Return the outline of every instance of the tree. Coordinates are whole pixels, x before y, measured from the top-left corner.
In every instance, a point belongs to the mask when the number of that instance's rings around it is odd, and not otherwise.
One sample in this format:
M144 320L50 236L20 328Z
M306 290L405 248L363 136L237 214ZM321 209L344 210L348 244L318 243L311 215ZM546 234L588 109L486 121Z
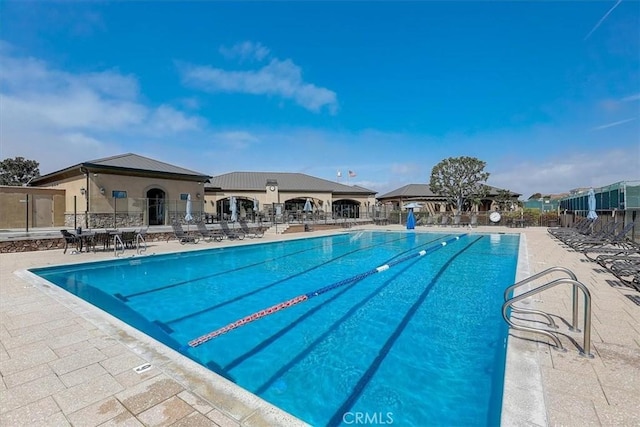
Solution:
M534 193L534 194L530 196L528 200L533 200L531 199L537 200L541 198L542 198L542 194L540 193Z
M483 198L488 192L488 188L485 183L490 174L484 171L486 163L476 158L461 156L463 157L448 158L443 160L433 167L429 184L432 192L445 198L459 213L464 209L465 205L470 206L470 202Z
M16 157L13 159L8 158L0 162L0 185L21 186L19 185L28 184L31 180L40 176L39 163L33 160L28 160L21 157Z
M512 195L509 190L499 189L495 198L495 202L499 205L500 210L504 211L509 210L512 205L516 205L515 201L512 199Z

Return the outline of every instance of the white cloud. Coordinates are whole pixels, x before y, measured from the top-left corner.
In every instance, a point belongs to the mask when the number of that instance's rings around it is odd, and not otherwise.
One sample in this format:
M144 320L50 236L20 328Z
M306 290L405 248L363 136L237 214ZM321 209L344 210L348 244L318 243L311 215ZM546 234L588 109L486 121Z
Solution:
M302 70L293 61L273 59L266 65L258 70L240 71L231 71L205 66L186 65L181 67L184 82L191 86L210 92L244 93L258 95L276 96L286 99L291 99L299 105L311 111L317 112L326 107L332 114L336 112L338 106L336 93L330 90L304 81L302 77Z
M521 193L525 199L538 191L546 194L563 193L575 188L591 186L595 188L604 186L620 181L640 179L639 173L640 167L640 145L635 153L619 149L602 150L598 152L593 151L589 153L577 154L563 158L548 157L535 163L524 161L504 167L490 175L489 184Z
M224 144L230 148L238 150L243 150L252 146L260 142L260 139L256 136L248 132L242 131L230 131L226 132L217 133L212 135L212 142Z
M626 119L613 122L598 126L591 129L591 130L596 131L605 129L617 126L636 120L636 118L628 118L630 119Z
M122 150L118 141L132 142L143 138L163 138L181 133L197 131L207 124L202 118L189 115L169 105L149 106L141 100L138 82L134 76L121 74L114 70L85 73L71 73L55 69L39 59L12 57L13 50L5 44L0 48L0 61L3 65L3 71L0 75L0 102L2 106L2 126L0 130L3 157L21 156L36 159L42 163L41 172L46 173L55 168L68 166L74 157L79 161L116 154Z
M261 61L269 55L270 51L269 49L260 43L256 43L249 41L245 41L241 43L238 43L231 47L222 46L219 50L220 53L227 58L234 59L239 59L240 61L253 60Z
M640 100L640 93L636 94L634 94L621 99L621 101L626 102L628 102Z

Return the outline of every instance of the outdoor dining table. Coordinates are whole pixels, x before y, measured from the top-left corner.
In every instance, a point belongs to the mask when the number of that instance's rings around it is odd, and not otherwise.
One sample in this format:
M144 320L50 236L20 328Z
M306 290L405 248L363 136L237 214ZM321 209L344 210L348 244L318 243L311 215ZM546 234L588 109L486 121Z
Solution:
M96 231L90 231L86 230L82 231L75 230L70 233L79 239L79 245L78 252L82 252L83 249L86 245L86 252L88 252L89 248L92 244L96 235Z

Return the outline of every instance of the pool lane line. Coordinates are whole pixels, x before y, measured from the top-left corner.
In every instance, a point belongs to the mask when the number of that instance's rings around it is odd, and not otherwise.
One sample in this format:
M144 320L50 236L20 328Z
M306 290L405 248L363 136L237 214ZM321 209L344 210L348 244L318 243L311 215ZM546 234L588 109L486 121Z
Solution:
M223 271L214 273L196 278L184 280L157 288L141 291L127 295L123 295L119 293L113 295L124 302L127 302L129 298L133 298L151 293L157 292L195 282L231 273L264 264L274 261L317 249L323 248L323 245L317 245L312 247L279 256L265 260ZM337 246L350 244L352 243L348 240L334 245ZM384 243L389 243L400 239L393 239ZM368 246L361 249L367 249L372 246ZM345 236L349 236L346 233Z
M190 283L195 281L199 281L217 276L231 273L273 261L291 256L298 255L305 252L317 249L321 249L323 245L317 245L312 247L285 254L269 259L223 271L196 278L181 281L171 284L126 295L118 293L113 295L125 302L127 302L129 298L133 298L139 296L164 290ZM336 245L350 244L349 239Z
M327 300L302 314L299 318L282 328L276 333L265 339L251 349L240 355L223 367L225 372L229 371L239 365L246 360L268 347L294 328L303 321L307 319L318 311L339 298L355 286L358 282L357 281L350 284Z
M332 303L358 283L357 281L350 284L327 300L302 314L299 318L282 328L274 334L260 342L260 343L228 363L223 369L226 372L234 368L247 359L258 353L273 343L291 330L299 324L321 309ZM393 278L385 284L375 290L366 298L362 301L368 301L385 287L393 280ZM415 246L390 258L390 259L384 263L388 263L399 257L416 249ZM343 317L338 321L334 323L335 326L351 315L350 309L347 317ZM417 247L426 245L442 238L440 238L418 245ZM365 302L357 304L359 308ZM334 327L328 330L332 331ZM398 276L397 273L394 278Z
M457 258L485 236L480 236L466 246L448 260L431 280L417 299L403 317L401 321L379 351L376 357L361 377L351 393L343 403L335 412L327 424L329 426L337 426L342 422L344 413L348 412L361 395L364 390L375 374L393 346L422 304L438 280L455 260Z
M172 328L168 325L179 322L192 317L197 316L233 303L263 291L277 285L303 275L345 257L357 252L369 249L375 246L382 245L405 239L406 237L397 238L389 240L364 247L358 248L345 253L336 257L294 274L283 278L235 297L229 300L224 301L213 306L202 309L196 312L190 313L175 319L169 320L164 322L164 326L165 330L173 332ZM418 246L423 246L443 238L440 237Z
M400 276L415 265L421 258L411 260L407 265L405 265L392 276L362 299L352 306L337 320L327 329L304 348L295 356L282 366L268 379L252 393L259 395L267 391L270 386L279 378L296 365L312 352L317 346L359 310L363 307Z
M416 257L422 256L435 251L467 235L465 233L413 254L375 268L347 279L345 279L312 292L306 293L254 313L209 333L188 342L188 347L196 347L214 338L251 322L298 304L307 300L318 296L337 288L352 282L358 281L374 274L385 271L394 266L400 263Z

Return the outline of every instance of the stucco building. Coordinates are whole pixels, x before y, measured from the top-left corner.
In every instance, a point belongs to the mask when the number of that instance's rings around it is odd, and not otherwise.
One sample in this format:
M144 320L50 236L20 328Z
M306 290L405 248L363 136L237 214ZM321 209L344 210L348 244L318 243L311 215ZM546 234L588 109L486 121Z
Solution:
M66 226L101 227L119 227L168 224L172 219L183 213L188 195L197 200L204 200L204 184L211 177L205 174L131 153L83 162L32 180L31 186L61 189L65 191L65 202L64 221Z
M334 219L351 218L367 218L375 205L375 191L357 186L350 186L300 173L270 172L233 172L212 177L209 183L205 185L205 212L220 220L228 218L230 214L230 202L233 197L237 201L240 217L251 219L260 218L270 220L274 218L284 221L294 221L310 215L316 218L330 218ZM311 211L304 211L308 200Z

